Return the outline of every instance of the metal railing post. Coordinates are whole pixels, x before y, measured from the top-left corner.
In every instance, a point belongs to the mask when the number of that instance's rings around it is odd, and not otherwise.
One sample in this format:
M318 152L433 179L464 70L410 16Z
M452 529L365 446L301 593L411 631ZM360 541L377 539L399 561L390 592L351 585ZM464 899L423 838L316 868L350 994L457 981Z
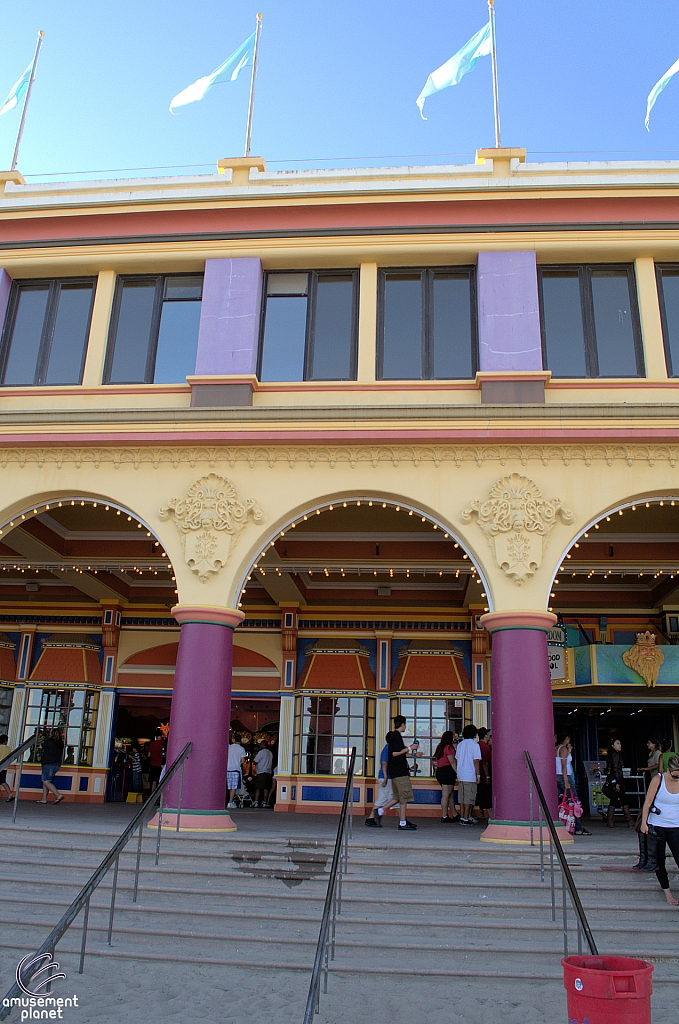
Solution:
M540 805L539 810L539 816L538 820L540 839L540 861L541 881L543 884L545 879L544 864L544 851L543 820L542 809Z
M159 860L162 822L164 798L164 791L162 791L160 799L160 803L158 813L158 824L156 845L155 858L155 866L158 866Z
M119 862L119 857L117 857L115 863L112 886L112 890L108 929L107 944L111 945L112 932L116 897Z
M554 855L554 850L551 836L549 845L550 849L550 868L551 902L551 918L554 923L556 920L555 891Z
M179 833L180 824L182 801L184 771L185 761L183 761L181 766L180 775L177 816L175 833Z
M529 771L529 803L530 825L530 846L534 848L534 826L533 803L533 787L532 778Z
M133 903L136 903L138 891L138 881L139 877L141 853L143 834L143 819L139 826L139 831L137 848L135 874L133 892Z
M353 778L352 778L349 801L349 838L353 839L353 805L354 807L353 792L354 787L353 784ZM348 850L348 842L347 844L347 852Z
M80 958L78 973L82 975L84 964L88 923L90 903L90 897L88 896L86 900L85 907L83 924L81 945Z
M568 931L567 912L566 885L565 874L562 869L562 902L563 924L564 956L568 957Z

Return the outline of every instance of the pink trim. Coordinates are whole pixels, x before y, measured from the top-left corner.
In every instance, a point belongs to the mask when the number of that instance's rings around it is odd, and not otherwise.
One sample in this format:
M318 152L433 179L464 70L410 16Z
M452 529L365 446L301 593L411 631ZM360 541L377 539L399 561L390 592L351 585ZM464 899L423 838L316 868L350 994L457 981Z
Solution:
M485 830L480 838L480 842L486 842L522 845L530 845L531 839L530 824L499 824L491 823ZM556 826L557 836L562 844L569 844L574 842L573 837L560 822ZM533 829L534 843L539 844L540 831L536 821ZM549 833L544 825L544 838L549 842Z
M595 391L599 389L609 390L614 389L629 389L640 390L648 388L658 389L676 389L679 385L678 379L656 380L650 380L643 378L631 380L627 378L619 379L614 378L605 380L598 378L591 379L551 379L546 386L551 390L568 390L581 389Z
M198 621L235 627L241 623L245 617L244 613L238 610L214 606L202 606L178 605L171 608L171 613L180 625L186 622L193 622Z
M2 389L2 397L31 397L40 396L55 397L91 395L103 396L109 394L116 395L135 394L191 394L190 386L181 383L162 385L149 384L139 385L101 385L90 387L85 387L77 385L42 387L7 387Z
M511 612L503 612L487 613L481 616L480 620L485 629L492 633L494 630L512 628L534 628L548 630L552 628L557 621L557 616L551 612L513 611Z
M181 811L179 828L179 832L237 832L237 827L227 812L215 812L211 814L203 813L193 814L191 810ZM176 827L177 813L163 812L161 828L175 831ZM158 816L157 812L147 824L148 829L158 829Z

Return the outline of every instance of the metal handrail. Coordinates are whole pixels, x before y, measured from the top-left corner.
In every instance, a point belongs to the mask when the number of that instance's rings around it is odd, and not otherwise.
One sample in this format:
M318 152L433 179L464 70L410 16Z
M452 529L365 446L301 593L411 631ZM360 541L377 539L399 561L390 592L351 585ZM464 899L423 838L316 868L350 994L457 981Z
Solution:
M349 833L347 823L350 804L353 812L353 785L356 755L356 747L352 747L350 756L344 793L321 923L304 1018L304 1024L312 1024L315 1015L319 1009L321 971L324 970L324 992L327 992L329 960L334 959L335 943L336 915L341 912L341 892L342 876L347 870Z
M541 809L550 834L550 854L555 851L560 863L562 878L564 926L564 952L568 956L568 938L567 931L565 883L568 888L572 904L578 918L579 926L585 937L592 955L598 955L598 950L591 931L576 887L562 847L547 803L529 752L524 750L524 756L530 775L533 784L537 793ZM542 849L542 822L540 822L540 837Z
M9 753L4 759L0 760L0 771L4 770L12 764L15 760L20 759L15 773L14 786L15 790L12 822L16 823L19 793L21 785L21 773L23 761L22 754L37 742L38 734L37 729L33 735Z
M158 820L158 834L156 842L155 864L158 865L161 829L163 821L163 804L165 789L176 773L180 771L180 782L176 824L175 831L179 831L180 823L184 765L193 745L188 742L152 794L141 807L85 884L30 962L47 953L53 959L56 947L84 907L83 929L78 973L82 973L84 964L90 903L91 896L113 865L114 869L107 941L111 944L117 885L119 858L135 831L139 829L133 898L136 903L144 822L150 810L159 803ZM10 1011L12 998L19 996L22 992L16 981L3 1001L3 1007L0 1011L0 1020L4 1020ZM27 986L33 971L23 975L22 980Z

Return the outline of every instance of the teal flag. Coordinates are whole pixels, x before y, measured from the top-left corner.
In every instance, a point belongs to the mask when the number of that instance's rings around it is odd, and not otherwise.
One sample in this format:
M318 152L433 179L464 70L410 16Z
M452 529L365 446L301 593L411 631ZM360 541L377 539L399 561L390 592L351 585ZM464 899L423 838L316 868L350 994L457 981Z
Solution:
M33 62L30 63L20 78L11 89L4 103L0 109L0 116L8 112L17 106L27 90L30 79Z
M480 56L491 55L492 44L490 23L487 23L449 60L430 75L416 102L420 110L421 117L426 120L423 113L425 99L436 92L459 83L463 76L473 70Z
M679 71L679 60L677 60L668 70L656 84L651 91L647 99L647 109L645 123L647 131L650 131L649 123L651 111L658 97L674 75Z
M211 74L197 80L173 98L170 105L170 112L174 113L176 108L202 99L214 84L230 81L235 81L243 68L253 64L255 39L256 33L253 33L226 61Z

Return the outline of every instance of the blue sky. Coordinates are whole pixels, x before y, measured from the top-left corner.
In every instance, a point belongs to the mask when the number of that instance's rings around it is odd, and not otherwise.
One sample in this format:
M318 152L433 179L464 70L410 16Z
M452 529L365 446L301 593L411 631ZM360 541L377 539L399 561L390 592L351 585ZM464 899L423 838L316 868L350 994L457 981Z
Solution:
M215 86L205 99L172 116L168 110L170 98L197 78L214 70L253 30L257 10L264 16L252 150L272 168L450 162L471 160L476 147L493 145L490 59L485 57L459 85L428 99L423 122L414 103L429 73L450 57L487 20L486 0L342 0L342 4L305 0L27 0L17 4L4 0L0 41L0 103L32 56L38 28L46 34L19 165L24 174L198 165L209 171L219 157L242 155L248 87L246 72L233 84ZM503 145L525 146L530 154L547 159L582 159L679 158L679 76L664 90L653 111L650 135L644 128L645 101L652 85L679 56L679 5L671 0L496 0ZM16 111L0 118L0 166L9 167L19 115Z

